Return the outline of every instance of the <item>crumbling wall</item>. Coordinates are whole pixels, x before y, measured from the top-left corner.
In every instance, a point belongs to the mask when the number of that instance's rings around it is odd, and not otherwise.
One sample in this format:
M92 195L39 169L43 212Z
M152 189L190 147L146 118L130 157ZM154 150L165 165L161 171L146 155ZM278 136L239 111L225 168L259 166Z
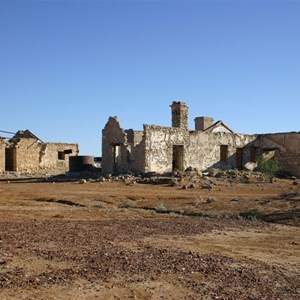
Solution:
M144 134L141 141L141 142L135 146L135 158L134 163L132 169L133 172L138 173L144 173L145 171L145 139Z
M122 129L118 120L116 117L110 117L104 128L102 132L102 170L104 174L110 174L121 173L131 171L137 173L144 172L145 159L144 142L144 131L135 131L131 129L127 130Z
M290 173L291 174L300 177L300 132L291 132L289 133L284 133L264 134L259 136L259 144L262 149L270 149L274 148L277 149L276 154L276 158L278 159L281 171Z
M42 143L38 142L35 138L21 138L19 139L14 139L7 144L6 153L11 155L6 157L7 163L11 171L26 172L33 172L41 170L45 170L50 169L54 170L69 171L69 161L68 157L71 155L78 155L79 151L77 144L51 143ZM5 171L5 164L4 169Z
M152 125L144 125L144 131L123 130L116 117L110 117L102 133L102 168L104 173L117 173L131 171L138 172L154 172L161 173L170 172L176 168L183 170L189 167L204 170L211 167L224 169L241 168L249 161L255 162L262 153L264 148L271 148L278 149L277 154L282 169L300 177L299 165L300 133L272 134L258 135L236 134L221 121L214 123L212 118L204 117L195 118L196 126L196 131L187 130L188 108L184 102L173 102L171 106L172 118L172 127L164 127Z
M186 130L178 128L163 127L151 125L152 126L145 126L145 172L156 172L158 173L171 172L173 168L173 146L179 145L183 145L183 169L190 166L202 170L212 167L228 169L237 167L236 154L236 148L243 148L242 165L249 161L250 157L249 151L246 150L247 145L256 139L256 135L245 135L220 132L215 133L205 132L190 132ZM226 161L220 161L220 148L222 144L228 147Z
M15 154L16 155L12 158L16 161L12 164L16 167L14 171L18 171L29 172L34 170L38 170L40 165L39 154L40 150L40 146L36 139L32 138L25 138L23 139L14 140L14 141L9 147L10 149L14 148Z
M69 156L77 156L79 153L79 149L77 144L57 143L45 143L40 145L39 158L39 168L46 169L54 169L68 171L69 169Z
M144 141L143 143L144 132L142 131L135 131L131 129L127 130L125 130L127 137L127 142L128 146L127 149L129 153L128 154L128 160L127 164L128 166L128 170L137 173L143 172L144 168Z
M152 125L145 125L144 128L145 150L145 172L156 172L158 173L171 172L173 168L173 145L183 145L186 147L189 143L189 132L188 130L175 127L163 127ZM183 165L186 166L188 162L184 161Z
M128 150L129 146L127 142L127 135L121 127L117 117L109 117L109 119L102 131L102 170L104 174L113 173L118 173L124 170L128 170ZM114 152L118 149L120 157L116 158L116 153ZM118 159L118 161L115 160Z
M5 153L6 143L4 139L0 138L0 172L5 171Z
M242 149L242 165L243 165L250 160L250 153L247 148L249 144L255 140L257 136L255 135L233 134L235 133L215 132L211 133L209 132L192 132L190 139L190 144L188 148L186 153L187 157L187 162L189 166L195 167L200 170L204 170L211 167L226 169L237 168L236 153L238 148ZM221 147L223 145L228 147L227 153L227 157L226 161L221 161L220 157Z

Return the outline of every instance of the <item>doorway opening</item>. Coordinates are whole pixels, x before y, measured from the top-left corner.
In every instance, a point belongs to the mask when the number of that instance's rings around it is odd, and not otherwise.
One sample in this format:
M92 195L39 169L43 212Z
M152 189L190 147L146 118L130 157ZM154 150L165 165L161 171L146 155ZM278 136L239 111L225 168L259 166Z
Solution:
M236 151L236 168L240 170L243 168L243 148L237 148Z
M16 149L14 148L6 148L5 151L5 170L8 171L16 171Z
M257 161L258 147L252 146L250 148L250 162L255 162Z
M174 170L183 171L184 152L184 146L182 145L173 145L173 158L172 169Z
M221 145L220 148L220 161L224 163L226 163L228 159L228 145Z

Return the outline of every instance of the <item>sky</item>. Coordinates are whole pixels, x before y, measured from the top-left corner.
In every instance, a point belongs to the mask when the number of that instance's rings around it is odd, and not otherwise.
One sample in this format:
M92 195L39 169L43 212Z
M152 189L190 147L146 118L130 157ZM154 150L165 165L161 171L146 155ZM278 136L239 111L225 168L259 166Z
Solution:
M184 101L189 107L189 129L194 130L194 117L209 116L222 121L234 131L240 133L263 133L300 131L300 1L263 1L207 1L125 1L81 1L43 0L39 1L19 0L0 0L0 101L1 107L0 130L13 132L28 129L45 142L58 142L79 143L80 155L101 156L101 132L110 116L117 116L123 128L128 129L142 130L144 123L171 127L171 111L169 105L174 101Z

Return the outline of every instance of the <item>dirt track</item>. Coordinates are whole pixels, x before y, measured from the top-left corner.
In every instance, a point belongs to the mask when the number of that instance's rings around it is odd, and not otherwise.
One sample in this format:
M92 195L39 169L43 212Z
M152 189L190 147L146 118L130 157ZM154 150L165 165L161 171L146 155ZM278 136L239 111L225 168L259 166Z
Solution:
M300 299L300 227L255 221L256 217L286 213L286 217L277 222L298 225L297 216L289 219L289 215L299 210L299 185L293 185L289 180L282 180L275 183L247 184L233 183L229 185L221 182L209 191L198 187L184 190L177 187L144 185L138 184L130 186L123 183L103 183L95 182L83 184L73 183L0 183L0 299ZM242 213L251 220L239 217ZM214 199L210 204L208 198Z

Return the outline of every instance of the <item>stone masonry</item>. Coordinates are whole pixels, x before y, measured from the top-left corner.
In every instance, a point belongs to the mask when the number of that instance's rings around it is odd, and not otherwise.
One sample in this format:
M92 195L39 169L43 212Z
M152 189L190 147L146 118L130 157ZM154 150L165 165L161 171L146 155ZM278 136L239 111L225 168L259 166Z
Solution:
M5 153L6 143L4 139L2 138L0 138L0 171L5 169Z
M0 171L34 172L44 170L54 170L69 171L69 156L76 156L79 152L78 144L54 143L43 143L29 131L25 131L19 131L12 139L5 141L0 139Z
M300 132L251 135L235 133L221 121L213 122L212 117L195 117L195 130L188 130L188 108L184 102L173 102L171 106L172 120L172 127L165 127L153 125L144 125L143 131L126 130L122 129L117 117L110 117L102 132L102 168L104 173L121 173L130 171L136 173L156 172L161 174L171 172L175 169L184 170L189 167L195 168L201 171L211 168L231 169L236 168L241 169L249 161L255 162L260 155L270 150L274 151L280 165L280 170L300 177Z

